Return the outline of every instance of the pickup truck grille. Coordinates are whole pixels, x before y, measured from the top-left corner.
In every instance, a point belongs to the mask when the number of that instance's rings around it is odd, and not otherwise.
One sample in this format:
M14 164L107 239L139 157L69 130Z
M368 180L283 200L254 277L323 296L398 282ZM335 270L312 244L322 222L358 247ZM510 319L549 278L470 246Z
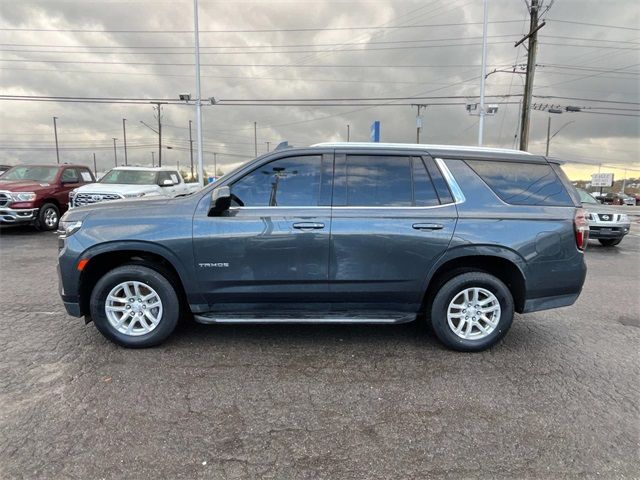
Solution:
M78 207L97 203L105 201L118 200L125 198L121 195L113 193L77 193L72 200L72 207Z
M598 214L598 217L600 221L614 221L615 219L615 215L613 214Z
M0 207L4 207L10 204L11 202L11 198L9 194L4 192L0 192Z

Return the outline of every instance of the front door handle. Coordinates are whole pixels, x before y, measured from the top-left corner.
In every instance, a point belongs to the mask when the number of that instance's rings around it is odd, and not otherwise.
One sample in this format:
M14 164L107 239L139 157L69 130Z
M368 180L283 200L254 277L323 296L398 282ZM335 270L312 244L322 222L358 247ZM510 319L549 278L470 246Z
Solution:
M308 222L298 222L300 223L295 223L293 224L293 228L301 230L309 230L322 229L325 227L324 223Z
M417 230L440 230L444 228L445 227L441 224L431 223L416 223L412 225L412 227Z

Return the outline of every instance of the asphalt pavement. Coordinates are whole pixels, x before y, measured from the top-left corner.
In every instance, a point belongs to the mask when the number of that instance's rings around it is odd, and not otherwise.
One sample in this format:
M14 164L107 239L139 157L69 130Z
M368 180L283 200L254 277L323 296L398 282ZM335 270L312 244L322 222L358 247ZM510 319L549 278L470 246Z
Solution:
M506 338L491 350L474 355L447 351L421 325L371 326L210 326L184 323L164 346L146 350L125 350L105 340L92 325L66 315L58 296L55 269L58 242L54 235L23 228L0 229L0 478L216 479L253 478L277 479L576 478L640 478L640 223L634 223L631 234L617 247L605 248L592 241L586 254L589 270L583 293L573 307L518 316Z

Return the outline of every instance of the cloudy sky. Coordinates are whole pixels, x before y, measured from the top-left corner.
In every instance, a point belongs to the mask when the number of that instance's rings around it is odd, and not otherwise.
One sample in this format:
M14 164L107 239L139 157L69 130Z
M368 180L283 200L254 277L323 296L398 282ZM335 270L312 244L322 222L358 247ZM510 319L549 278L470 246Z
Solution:
M468 115L463 104L478 102L481 54L482 0L350 0L200 1L202 96L224 100L431 97L458 97L453 99L378 101L387 105L290 106L220 105L203 107L205 163L211 168L215 151L219 167L225 171L254 156L254 120L257 124L259 154L283 140L295 145L345 140L349 124L352 141L367 141L372 120L381 120L383 142L415 142L416 109L410 103L457 103L427 106L421 140L426 143L475 145L478 117ZM135 0L4 0L0 2L2 51L1 72L2 95L39 95L68 97L175 98L181 93L195 92L193 57L193 5L191 1ZM569 160L627 168L630 175L640 176L639 134L640 6L636 0L544 0L546 25L540 32L534 91L536 106L581 106L584 112L552 115L552 133L562 127L551 143L551 154ZM91 164L94 151L101 171L114 165L113 137L117 138L118 158L122 163L122 119L126 117L129 164L151 165L151 152L157 149L157 135L140 123L155 124L151 105L140 105L1 101L0 163L55 162L52 116L57 116L62 161ZM526 62L526 49L513 45L529 27L526 0L490 0L488 71ZM500 72L487 77L487 93L499 107L497 115L486 118L485 145L513 148L524 76ZM189 164L188 122L195 119L192 105L166 105L163 112L164 137L163 164ZM532 111L530 151L544 154L548 112ZM572 176L586 177L595 168L572 165Z

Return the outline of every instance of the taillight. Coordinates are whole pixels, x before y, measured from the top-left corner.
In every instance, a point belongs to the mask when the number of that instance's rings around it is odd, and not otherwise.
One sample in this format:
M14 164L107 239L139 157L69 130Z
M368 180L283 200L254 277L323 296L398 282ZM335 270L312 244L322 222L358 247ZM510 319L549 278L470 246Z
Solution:
M576 245L579 250L584 251L588 242L589 236L589 227L586 218L585 219L586 214L585 210L579 207L576 211L574 219L574 227L575 231Z

